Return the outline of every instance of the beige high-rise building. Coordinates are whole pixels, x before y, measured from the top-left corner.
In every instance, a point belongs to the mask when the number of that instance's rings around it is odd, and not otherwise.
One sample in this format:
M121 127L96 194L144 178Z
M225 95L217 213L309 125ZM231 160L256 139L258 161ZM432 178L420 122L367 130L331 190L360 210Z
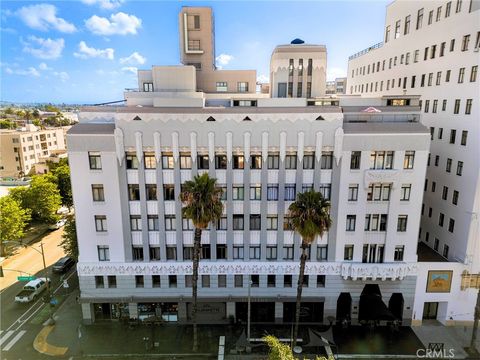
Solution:
M214 26L212 10L210 7L183 7L179 15L180 56L182 64L187 65L192 65L196 68L197 90L209 93L223 92L230 93L256 93L256 70L225 70L217 69L215 63L216 58L214 36Z
M272 98L285 97L312 98L324 96L326 91L326 76L327 54L326 47L323 45L304 44L303 40L295 39L290 44L277 46L272 53L270 65L270 80L271 86L270 93Z

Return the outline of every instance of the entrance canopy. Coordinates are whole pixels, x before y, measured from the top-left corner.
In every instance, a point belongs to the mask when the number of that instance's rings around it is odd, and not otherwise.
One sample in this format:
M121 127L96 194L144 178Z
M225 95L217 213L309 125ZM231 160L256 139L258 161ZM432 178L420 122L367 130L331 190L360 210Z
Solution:
M377 284L366 284L364 288L360 297L359 312L359 321L367 321L372 320L376 321L385 320L395 320L396 318L388 308L382 300L381 292Z

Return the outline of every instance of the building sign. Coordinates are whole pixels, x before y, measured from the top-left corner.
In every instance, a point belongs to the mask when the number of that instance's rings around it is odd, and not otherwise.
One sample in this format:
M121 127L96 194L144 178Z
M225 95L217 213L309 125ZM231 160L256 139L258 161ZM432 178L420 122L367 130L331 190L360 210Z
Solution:
M426 292L435 293L435 292L440 293L446 293L450 292L451 288L452 277L453 271L445 270L440 271L428 271L427 285Z

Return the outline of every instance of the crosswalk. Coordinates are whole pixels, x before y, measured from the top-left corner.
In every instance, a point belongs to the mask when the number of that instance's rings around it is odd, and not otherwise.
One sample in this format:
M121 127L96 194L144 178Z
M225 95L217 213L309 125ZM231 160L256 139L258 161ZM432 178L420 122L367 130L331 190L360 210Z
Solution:
M14 330L9 330L5 332L2 329L0 332L0 348L2 352L10 350L26 332L25 330L16 331Z

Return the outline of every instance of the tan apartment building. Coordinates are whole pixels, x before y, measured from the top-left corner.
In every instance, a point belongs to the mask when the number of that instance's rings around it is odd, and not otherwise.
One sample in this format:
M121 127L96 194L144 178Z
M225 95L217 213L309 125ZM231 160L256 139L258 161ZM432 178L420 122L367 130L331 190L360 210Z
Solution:
M53 153L57 153L60 150L66 151L65 132L71 127L45 129L41 130L31 124L26 124L28 125L20 130L0 130L0 177L14 177L27 175L31 172L34 165L44 158L49 156Z
M180 56L182 65L192 65L196 68L197 90L209 93L225 92L228 93L256 93L256 70L225 70L217 69L215 63L214 21L211 7L183 7L179 15Z

